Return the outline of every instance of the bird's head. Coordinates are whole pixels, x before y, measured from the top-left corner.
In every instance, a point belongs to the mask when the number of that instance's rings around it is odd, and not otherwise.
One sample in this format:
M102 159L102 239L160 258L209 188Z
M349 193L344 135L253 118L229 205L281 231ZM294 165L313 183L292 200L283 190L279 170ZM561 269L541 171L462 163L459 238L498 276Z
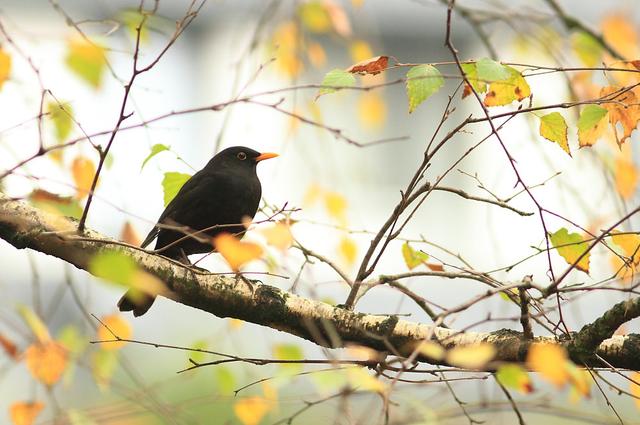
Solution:
M249 148L241 146L235 146L223 150L214 156L210 163L214 167L217 169L225 167L244 168L255 168L258 162L279 156L275 153L261 153Z

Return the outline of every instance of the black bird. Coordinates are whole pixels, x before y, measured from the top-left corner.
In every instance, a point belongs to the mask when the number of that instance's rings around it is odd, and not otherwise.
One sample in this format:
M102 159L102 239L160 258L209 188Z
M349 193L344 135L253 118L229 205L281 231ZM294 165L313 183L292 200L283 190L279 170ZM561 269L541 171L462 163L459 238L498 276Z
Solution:
M146 247L157 237L155 250L161 250L159 254L179 261L184 264L191 265L187 255L212 251L211 239L221 233L226 232L242 237L246 229L241 223L245 216L253 218L257 210L261 196L261 185L256 173L256 166L260 161L278 156L274 153L261 153L246 147L237 146L225 149L213 157L204 168L192 176L183 186L161 215L155 227L148 234L140 247ZM118 302L119 311L133 311L134 316L140 316L148 310L156 299L154 294L133 294L131 289ZM190 233L194 236L184 237Z

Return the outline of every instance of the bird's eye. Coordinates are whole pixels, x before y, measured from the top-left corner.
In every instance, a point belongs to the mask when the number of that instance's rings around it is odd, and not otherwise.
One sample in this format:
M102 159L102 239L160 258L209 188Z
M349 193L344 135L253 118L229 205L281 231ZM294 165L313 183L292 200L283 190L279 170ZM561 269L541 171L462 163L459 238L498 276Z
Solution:
M237 154L237 158L241 160L245 160L247 157L246 153L244 152L240 152Z

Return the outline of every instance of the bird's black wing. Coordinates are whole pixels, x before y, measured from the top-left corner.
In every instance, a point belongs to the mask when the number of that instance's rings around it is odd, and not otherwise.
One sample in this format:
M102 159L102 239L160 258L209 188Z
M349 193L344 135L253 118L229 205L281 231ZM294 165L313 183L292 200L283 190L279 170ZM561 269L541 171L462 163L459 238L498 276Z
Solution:
M148 245L157 237L161 230L162 229L156 225L161 223L167 218L174 218L177 214L179 209L183 208L191 204L190 199L194 197L196 192L196 188L200 185L207 175L199 171L185 182L174 198L169 203L159 218L155 227L150 231L141 245L142 249Z

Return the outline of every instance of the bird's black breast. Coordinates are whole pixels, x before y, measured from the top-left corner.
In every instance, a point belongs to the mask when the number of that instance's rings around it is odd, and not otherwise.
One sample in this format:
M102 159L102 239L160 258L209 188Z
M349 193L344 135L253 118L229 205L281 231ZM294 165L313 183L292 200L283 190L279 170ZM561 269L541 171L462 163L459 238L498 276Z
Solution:
M169 221L197 230L207 229L213 226L217 226L204 232L211 238L223 232L238 234L241 238L245 229L241 224L243 217L253 218L257 210L261 196L261 185L254 170L236 170L232 172L214 172L205 169L197 173L189 180L185 184L163 213L159 222L165 224ZM165 255L172 256L171 252L181 249L187 254L210 252L213 248L211 244L199 242L190 237L172 246ZM183 237L185 233L166 229L160 229L156 249L162 248Z

